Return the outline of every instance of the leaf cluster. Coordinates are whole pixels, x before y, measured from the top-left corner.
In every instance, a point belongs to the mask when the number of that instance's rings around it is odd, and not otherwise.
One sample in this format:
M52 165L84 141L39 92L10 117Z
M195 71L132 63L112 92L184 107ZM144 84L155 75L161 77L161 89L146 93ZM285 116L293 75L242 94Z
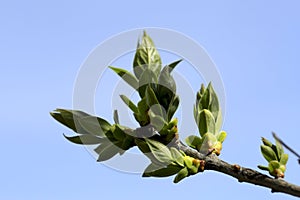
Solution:
M99 156L97 161L103 161L107 160L111 158L118 153L123 154L127 150L134 146L135 146L133 134L133 130L118 124L114 124L112 125L104 119L90 115L84 112L75 110L57 109L49 114L55 119L72 130L78 134L75 136L68 136L64 135L65 138L71 142L77 144L94 145L98 145L94 150Z
M215 153L216 155L220 154L222 148L222 144L225 139L227 135L225 131L220 131L222 123L222 115L220 107L218 98L215 92L211 83L209 83L206 89L203 83L199 92L197 92L196 98L196 102L194 106L194 118L198 128L200 136L195 136L193 135L186 138L186 143L191 147L206 155L211 153Z
M272 144L268 139L262 137L262 142L264 143L260 146L261 152L263 156L268 162L268 166L266 166L258 165L258 168L262 170L268 171L270 175L274 176L276 178L284 178L284 173L286 170L286 166L288 159L288 154L285 154L282 146L280 142L276 140L276 144Z

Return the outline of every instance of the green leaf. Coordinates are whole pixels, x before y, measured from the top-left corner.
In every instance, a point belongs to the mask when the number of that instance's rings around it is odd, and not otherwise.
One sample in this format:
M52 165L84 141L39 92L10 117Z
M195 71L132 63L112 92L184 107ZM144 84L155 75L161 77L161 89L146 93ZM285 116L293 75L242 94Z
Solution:
M124 95L120 95L120 96L123 101L134 113L138 113L138 109L136 105L128 98Z
M154 126L154 127L159 133L163 128L166 124L167 124L163 117L162 117L159 115L154 114L151 109L148 113L150 118L150 124Z
M265 166L259 165L257 167L262 170L267 171L269 171L269 168Z
M198 125L198 117L200 116L198 116L200 112L197 106L195 105L194 104L193 110L194 118L197 125ZM198 111L199 111L199 112L198 113Z
M262 139L263 144L267 146L272 147L273 144L268 140L266 138L262 137L261 139Z
M271 147L265 145L261 145L261 152L264 158L269 162L275 160L277 160L276 154L275 153Z
M222 126L222 119L223 121L222 117L222 113L220 108L219 113L217 117L217 119L215 119L216 123L215 122L216 132L219 132L221 130Z
M156 164L151 163L145 170L143 174L143 177L166 177L171 176L177 173L181 170L181 167L176 165L169 165L165 167L154 165Z
M57 109L50 113L53 118L55 119L59 122L76 132L79 133L84 134L88 134L79 128L78 120L84 117L89 116L88 114L81 111L75 110L59 109Z
M94 135L103 136L104 136L106 132L110 130L111 126L112 125L105 120L101 118L92 116L88 116L86 117L85 117L80 120L79 121L80 127L85 130L89 133Z
M188 136L185 140L186 144L191 147L195 149L197 149L199 145L203 144L202 143L202 139L201 138L197 136L191 135L192 136Z
M208 108L208 109L212 114L213 115L215 120L217 120L219 118L220 110L219 101L216 93L215 92L211 83L210 82L207 88L209 90L210 96L210 102Z
M64 135L65 138L71 142L77 144L82 144L87 145L94 144L98 144L104 141L102 140L104 139L96 137L92 135L88 135L72 136L68 136Z
M280 163L277 161L273 160L269 162L269 171L272 172L276 169L279 169L280 167Z
M174 180L174 183L177 183L188 176L189 175L187 167L186 167L184 168L183 168L179 171Z
M119 124L119 120L118 111L116 110L114 110L113 117L115 123L118 124Z
M92 116L87 116L78 120L77 127L78 128L79 128L85 132L90 134L100 136L104 136L107 131L110 130L111 126L107 121L101 118Z
M281 159L282 154L284 154L284 152L283 148L281 144L277 139L276 141L276 149L278 157L278 160L282 160Z
M198 106L198 110L200 111L204 109L209 109L209 105L211 100L211 97L210 90L206 88L203 94L201 95L201 99L199 99Z
M222 143L223 143L227 136L227 133L225 131L221 131L218 135L217 140Z
M282 165L286 165L288 161L288 154L284 154L284 152L281 156L280 163Z
M141 75L139 81L139 86L138 91L141 98L142 98L146 95L145 94L146 89L149 85L154 89L157 82L157 77L154 72L149 69L145 69Z
M174 98L173 97L169 105L167 112L167 121L170 121L175 113L179 105L179 96L175 95Z
M214 118L212 114L209 110L205 109L201 111L198 117L198 126L201 137L202 136L206 133L211 133L215 134L215 122Z
M139 139L135 139L135 143L136 143L140 151L144 153L146 156L151 155L149 154L151 151L148 145L145 141L146 140ZM152 158L149 159L152 160Z
M138 79L140 79L141 75L146 68L150 68L157 76L160 72L161 68L161 59L159 54L151 38L144 32L142 39L138 43L133 63L134 71L135 74Z
M146 102L146 98L145 97L141 99L138 104L138 113L134 113L135 119L139 122L140 126L144 126L148 124L149 124L150 120L149 115L148 117L148 112L149 108Z
M126 135L125 139L124 139L122 144L121 147L123 150L127 150L132 147L135 146L134 139L132 136Z
M182 159L184 159L184 163L187 168L190 169L193 167L193 160L195 159L189 156L186 156Z
M117 145L116 143L111 142L107 140L107 141L100 144L95 150L95 152L99 154L98 160L97 161L99 162L107 160L111 158L121 151L122 151Z
M126 70L125 69L117 68L110 66L108 67L113 70L115 72L127 83L136 90L138 87L138 79L132 74Z
M90 115L81 111L76 110L56 109L55 111L50 114L58 121L74 131L74 132L82 134L90 134L100 136L104 136L104 133L109 130L111 126L108 122L101 118L93 116Z
M155 94L153 90L150 86L147 86L146 89L145 93L146 101L149 107L153 106L151 105L157 105L155 104L159 105L159 103ZM160 113L162 112L161 110Z
M181 60L178 60L167 65L169 69L170 74L173 70L183 59L179 59Z
M165 109L167 111L172 100L176 94L176 84L174 79L170 74L170 68L167 66L163 68L163 69L159 76L158 80L157 93L157 97L160 103Z
M126 134L122 129L120 126L121 125L115 124L113 128L112 129L113 135L115 139L119 141L123 141L125 139L126 135Z
M149 139L145 139L146 143L147 143L152 155L154 156L157 161L166 165L170 164L173 161L171 152L170 151L168 147L161 143L154 140Z
M180 166L184 167L184 161L183 157L184 157L176 148L172 147L170 149L172 157L173 160Z
M209 132L208 132L202 136L202 142L201 146L197 148L200 153L206 154L212 151L215 147L215 146L218 142L218 141L215 135Z

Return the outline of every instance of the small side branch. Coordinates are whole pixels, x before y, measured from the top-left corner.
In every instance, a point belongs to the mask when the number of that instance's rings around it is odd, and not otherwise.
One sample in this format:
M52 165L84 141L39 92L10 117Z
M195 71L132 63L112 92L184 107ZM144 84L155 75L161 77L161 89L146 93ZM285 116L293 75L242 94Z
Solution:
M245 168L235 164L230 164L220 159L215 155L206 156L202 154L197 151L183 145L179 143L178 148L190 156L201 160L205 160L206 163L205 170L211 170L220 172L226 174L235 178L240 182L245 182L257 185L268 188L270 188L272 192L279 192L289 194L295 196L300 197L300 186L295 185L288 182L282 179L275 179L261 173L253 169Z

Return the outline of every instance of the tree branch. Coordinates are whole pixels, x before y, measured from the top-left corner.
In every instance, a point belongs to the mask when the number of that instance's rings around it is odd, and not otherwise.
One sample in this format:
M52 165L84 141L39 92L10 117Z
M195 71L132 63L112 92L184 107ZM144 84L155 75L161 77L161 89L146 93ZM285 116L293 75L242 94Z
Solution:
M226 174L235 178L240 182L245 182L257 185L271 189L271 192L279 192L289 194L295 196L300 197L300 186L289 183L282 179L275 179L261 173L255 170L247 168L242 167L236 164L230 164L220 159L214 154L207 156L202 154L197 151L190 148L186 146L179 142L178 148L184 152L185 154L198 159L206 161L205 170L211 170L220 172Z

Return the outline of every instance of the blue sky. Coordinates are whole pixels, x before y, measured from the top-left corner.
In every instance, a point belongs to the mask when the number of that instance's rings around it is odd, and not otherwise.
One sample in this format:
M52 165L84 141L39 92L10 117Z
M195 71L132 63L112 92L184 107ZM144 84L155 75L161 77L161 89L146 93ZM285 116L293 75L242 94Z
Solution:
M62 133L71 134L71 132L50 118L49 112L58 107L71 108L74 83L81 64L96 46L111 36L130 29L148 27L158 27L176 30L192 38L204 47L217 66L222 77L226 91L226 116L223 128L227 131L228 137L224 144L221 158L229 162L253 168L265 162L259 152L260 136L271 138L271 131L275 131L290 145L300 151L298 130L300 106L298 102L300 98L299 89L300 82L298 77L299 69L300 24L299 1L230 1L187 1L183 2L165 1L128 1L120 2L112 0L104 3L99 1L53 1L45 2L28 0L30 1L4 1L0 3L0 24L1 28L0 47L1 57L0 61L1 116L1 140L0 150L1 162L0 195L1 199L13 200L26 199L30 200L41 199L96 199L103 198L160 199L164 198L181 199L221 198L240 199L297 199L283 194L273 194L267 189L246 184L240 184L233 178L214 172L207 172L191 177L176 185L172 184L172 178L160 179L144 179L139 175L118 172L99 163L82 147L68 143L63 137ZM296 184L300 184L299 174L300 168L295 157L291 154L285 179ZM101 116L110 116L110 112L97 108L97 114ZM97 95L101 95L101 91L97 91ZM190 83L197 86L198 82ZM111 78L116 76L111 72Z

